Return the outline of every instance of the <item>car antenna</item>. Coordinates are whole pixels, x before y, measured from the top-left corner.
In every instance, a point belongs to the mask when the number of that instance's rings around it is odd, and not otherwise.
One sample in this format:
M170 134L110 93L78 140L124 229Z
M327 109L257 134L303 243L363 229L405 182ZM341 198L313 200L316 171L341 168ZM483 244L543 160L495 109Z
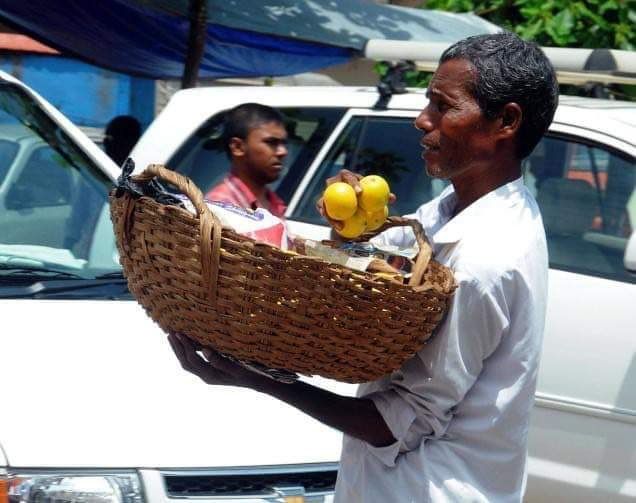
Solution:
M377 88L380 95L373 108L379 110L386 110L391 97L395 94L404 94L407 92L406 87L406 72L414 71L416 67L414 61L399 61L395 64L385 61L381 62L389 67L386 72L381 78Z

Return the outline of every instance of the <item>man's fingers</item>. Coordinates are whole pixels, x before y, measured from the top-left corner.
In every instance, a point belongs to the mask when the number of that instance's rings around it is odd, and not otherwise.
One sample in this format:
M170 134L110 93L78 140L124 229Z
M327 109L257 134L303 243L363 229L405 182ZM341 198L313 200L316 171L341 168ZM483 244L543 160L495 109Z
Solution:
M216 381L222 381L224 377L221 372L209 365L197 352L197 346L192 341L182 334L169 334L168 339L183 369L198 376L207 382Z
M168 334L168 340L181 365L186 370L191 371L195 370L192 364L192 357L191 355L193 351L192 346L186 338L175 333Z
M362 177L362 175L344 169L340 171L334 176L326 179L326 187L336 182L344 182L350 184L354 189L357 195L362 191L359 181Z
M204 356L209 363L214 366L218 368L222 368L228 361L227 359L214 350L210 348L204 348L202 351Z
M171 333L168 336L168 340L171 347L177 358L182 365L187 361L185 355L185 351L182 344L176 336L175 334Z
M326 217L326 212L324 206L324 199L321 197L316 203L316 208L318 212L321 216Z
M360 185L359 180L363 177L356 173L346 170L342 170L340 173L342 180L352 186L357 194L359 194L362 192L362 188Z
M210 348L204 348L203 351L204 356L211 366L229 375L233 375L237 368L243 369L243 366L223 356L216 351Z
M389 204L394 204L397 198L395 194L394 193L390 193L389 196Z
M326 218L333 229L340 230L344 227L344 223L343 221L333 220L326 216Z

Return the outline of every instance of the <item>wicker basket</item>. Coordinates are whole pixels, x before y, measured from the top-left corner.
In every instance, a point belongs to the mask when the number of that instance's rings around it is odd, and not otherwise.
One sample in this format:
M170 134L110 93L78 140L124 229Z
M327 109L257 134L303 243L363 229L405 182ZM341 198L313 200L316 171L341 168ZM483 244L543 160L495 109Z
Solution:
M374 274L359 272L312 257L295 254L248 238L222 227L218 219L208 208L201 193L189 179L158 165L150 165L142 174L132 178L136 184L143 185L156 177L176 187L192 201L198 216L176 205L162 204L149 197L135 197L129 192L119 190L111 192L111 211L121 263L131 292L154 320L167 332L181 332L202 344L237 359L308 375L316 375L352 383L374 380L398 368L421 348L442 318L455 285L451 271L431 259L431 251L418 222L392 217L382 229L397 225L412 225L421 248L409 285L401 285Z

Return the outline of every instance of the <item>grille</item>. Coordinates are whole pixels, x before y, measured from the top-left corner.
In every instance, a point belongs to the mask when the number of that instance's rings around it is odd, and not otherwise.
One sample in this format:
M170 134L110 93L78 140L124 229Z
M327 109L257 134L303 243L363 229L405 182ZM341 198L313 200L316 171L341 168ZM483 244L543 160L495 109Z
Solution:
M333 493L338 470L334 467L325 469L296 471L270 471L266 469L246 472L200 473L176 474L164 474L164 480L168 496L174 498L257 496L271 496L276 494L276 488L293 487L303 487L307 496Z

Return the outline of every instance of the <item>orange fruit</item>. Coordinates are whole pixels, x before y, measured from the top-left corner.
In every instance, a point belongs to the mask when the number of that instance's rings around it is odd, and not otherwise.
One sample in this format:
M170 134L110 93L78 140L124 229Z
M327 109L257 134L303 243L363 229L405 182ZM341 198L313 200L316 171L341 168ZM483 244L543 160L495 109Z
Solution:
M336 232L345 238L351 239L359 236L365 232L367 223L367 215L365 211L359 208L351 217L343 221L343 228L339 230L336 228Z
M335 182L327 187L323 195L323 201L326 212L329 217L334 220L345 220L353 216L357 209L358 202L355 191L352 186L344 182Z
M386 220L388 216L388 208L389 207L385 206L377 211L371 212L367 212L367 226L366 230L373 231L379 228L383 225Z
M379 211L388 204L390 192L389 186L385 179L378 175L369 175L362 178L359 183L362 189L358 199L358 205L366 211L369 212L374 212Z

